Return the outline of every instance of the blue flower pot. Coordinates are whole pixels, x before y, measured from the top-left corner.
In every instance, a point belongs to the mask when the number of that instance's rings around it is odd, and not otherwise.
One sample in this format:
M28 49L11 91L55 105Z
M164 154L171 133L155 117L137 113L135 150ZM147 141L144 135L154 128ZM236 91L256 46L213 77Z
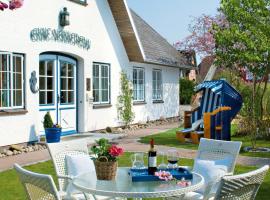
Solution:
M46 142L49 143L55 143L60 142L61 134L61 128L46 128L45 130Z

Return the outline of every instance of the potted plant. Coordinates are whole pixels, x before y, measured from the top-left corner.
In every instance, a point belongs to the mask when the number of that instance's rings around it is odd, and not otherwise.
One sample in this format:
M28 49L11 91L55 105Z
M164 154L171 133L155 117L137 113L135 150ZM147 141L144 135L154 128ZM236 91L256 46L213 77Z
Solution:
M123 154L123 149L114 145L109 144L108 140L103 138L102 138L97 141L96 140L97 145L94 145L91 149L91 150L95 155L94 162L96 171L97 179L100 180L114 180L116 175L118 164L117 160L119 156Z
M61 132L61 126L57 124L54 124L50 114L51 113L47 112L44 117L43 125L45 130L46 142L49 143L53 143L60 142Z

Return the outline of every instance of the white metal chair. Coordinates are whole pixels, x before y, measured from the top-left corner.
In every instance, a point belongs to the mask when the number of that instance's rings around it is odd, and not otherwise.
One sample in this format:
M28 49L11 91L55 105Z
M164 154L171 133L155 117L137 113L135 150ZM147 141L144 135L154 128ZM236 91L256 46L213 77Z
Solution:
M60 195L58 192L53 180L51 176L49 175L40 174L32 172L29 171L22 168L17 164L14 164L14 168L17 172L19 176L20 181L21 181L26 192L29 200L61 200Z
M211 139L201 138L197 154L196 159L213 160L219 160L224 159L230 157L231 159L231 163L227 166L228 168L228 173L233 173L235 166L237 158L239 154L242 143L243 142L233 141L229 141L215 140Z
M183 199L201 199L200 195L201 196L205 196L205 197L209 196L211 192L215 192L217 191L212 191L217 189L217 184L219 184L221 179L224 175L233 175L234 170L236 163L237 157L239 154L241 148L242 142L232 141L226 141L201 138L197 154L196 159L207 160L220 160L228 158L226 165L227 169L227 173L226 174L222 173L222 174L216 176L213 181L208 182L203 193L203 194L199 192L199 193L195 192L185 195L187 196ZM196 167L196 161L193 166Z
M65 194L67 192L67 188L69 184L73 177L69 176L68 173L65 157L67 156L65 155L72 155L70 156L77 155L89 155L89 151L88 149L86 140L82 139L77 139L79 140L74 140L66 141L58 143L49 143L47 144L50 155L53 161L54 167L56 171L57 179L58 177L59 187L60 191ZM97 196L88 194L84 194L89 198L94 197L94 199L110 199L110 197Z
M259 189L259 188L263 181L269 169L269 165L266 165L256 170L243 174L231 176L224 176L221 180L221 184L217 194L215 197L216 200L219 199L229 200L233 199L238 200L254 200Z
M225 176L221 178L221 183L218 190L215 194L208 194L208 196L199 195L198 193L195 197L195 193L194 196L190 195L191 198L187 198L187 196L185 196L184 200L187 199L207 200L205 199L214 200L221 200L219 199L226 200L254 200L259 189L259 188L263 181L269 168L268 164L264 166L256 170L246 173L238 175L229 176Z
M224 159L229 158L227 163L227 171L226 175L232 175L235 167L237 157L239 153L242 143L243 142L229 141L215 140L211 139L201 138L197 153L197 155L195 159L206 160L212 160L210 161L220 160ZM185 199L203 199L204 196L208 196L211 192L212 188L217 185L225 174L215 176L215 180L207 184L203 193L199 192L191 192L186 194L184 198ZM196 163L195 161L193 168L197 167L196 166ZM170 199L174 199L178 197L172 198L168 198Z
M70 140L72 141L68 141L57 143L49 143L47 144L49 152L53 162L56 173L58 179L59 187L60 191L66 191L68 185L70 180L73 178L69 176L65 159L66 155L88 155L88 150L86 140Z

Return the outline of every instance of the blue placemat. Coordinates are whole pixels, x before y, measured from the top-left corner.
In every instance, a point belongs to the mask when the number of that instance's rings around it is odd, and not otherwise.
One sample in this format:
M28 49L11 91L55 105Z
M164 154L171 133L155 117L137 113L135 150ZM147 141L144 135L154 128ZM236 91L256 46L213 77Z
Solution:
M153 175L149 175L148 172L147 168L143 169L130 169L129 171L129 175L130 175L133 182L137 182L152 181L163 181L158 178L158 177ZM191 174L187 169L183 168L177 168L175 169L166 169L161 171L167 171L171 173L173 177L179 180L180 180L183 178L189 180L193 178L192 172Z

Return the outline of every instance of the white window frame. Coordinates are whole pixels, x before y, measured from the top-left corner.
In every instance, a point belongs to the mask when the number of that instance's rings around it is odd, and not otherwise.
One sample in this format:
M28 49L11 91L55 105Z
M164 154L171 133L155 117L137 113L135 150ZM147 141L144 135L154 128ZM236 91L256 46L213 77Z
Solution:
M158 69L153 69L152 74L152 100L155 101L162 101L163 99L163 87L162 74L162 70ZM158 89L159 83L160 85L160 95L158 95L157 91L158 92L159 90ZM159 72L160 74L160 80L157 79L158 75ZM156 73L156 80L154 80L154 73ZM159 96L160 96L160 98L156 97ZM160 83L159 82L157 81L160 81Z
M111 93L110 90L111 89L110 84L111 80L110 73L111 75L110 68L110 64L106 63L101 63L95 62L93 63L92 74L92 79L94 82L94 67L95 65L98 66L99 70L99 77L98 75L99 84L98 93L99 97L99 101L93 102L94 105L106 104L110 104L110 98L111 100L110 93ZM101 71L102 66L106 66L108 70L108 101L102 101L102 92L103 88L101 88L102 84L102 69ZM92 88L93 92L94 93L94 83L93 81ZM95 95L93 93L93 96Z
M7 55L8 57L8 66L9 70L7 71L9 75L8 78L8 99L10 100L9 105L8 107L0 107L0 109L4 110L19 109L25 108L24 95L25 91L24 82L25 75L24 74L25 69L24 65L24 55L20 54L13 53L9 52L1 52L0 50L0 55ZM22 95L22 105L20 106L16 106L14 105L13 96L14 89L13 80L14 71L13 68L14 68L13 63L13 57L20 57L21 59L21 77Z
M140 67L133 67L132 74L133 83L133 101L136 102L145 102L145 72L144 68ZM138 90L135 90L134 88L138 88L139 87L135 87L134 84L134 70L136 70L137 76L137 85L139 85L138 82L139 72L142 71L143 73L143 97L142 99L138 99ZM136 92L137 94L137 99L134 98L135 97L134 93Z

